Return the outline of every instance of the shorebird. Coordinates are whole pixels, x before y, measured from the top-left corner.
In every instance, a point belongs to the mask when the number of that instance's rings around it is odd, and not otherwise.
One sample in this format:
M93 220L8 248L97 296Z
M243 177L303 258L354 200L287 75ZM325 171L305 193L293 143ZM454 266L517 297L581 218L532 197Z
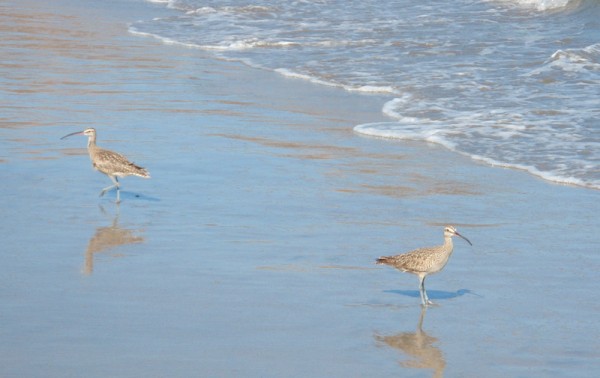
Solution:
M108 176L114 184L101 190L100 196L102 196L109 190L116 188L117 192L117 198L116 203L120 203L120 186L118 178L133 175L145 178L151 178L147 170L127 160L127 158L120 154L112 151L100 148L96 144L96 130L93 128L87 128L87 129L66 135L60 139L64 139L73 135L86 135L88 138L87 148L93 168Z
M427 276L441 271L447 263L453 251L453 246L452 237L456 235L462 238L472 245L468 239L457 232L456 228L452 226L446 226L444 229L444 244L439 246L420 248L406 253L393 256L384 256L377 259L375 264L382 264L389 265L401 271L417 275L419 279L419 288L423 307L434 303L429 300L426 292L424 283Z

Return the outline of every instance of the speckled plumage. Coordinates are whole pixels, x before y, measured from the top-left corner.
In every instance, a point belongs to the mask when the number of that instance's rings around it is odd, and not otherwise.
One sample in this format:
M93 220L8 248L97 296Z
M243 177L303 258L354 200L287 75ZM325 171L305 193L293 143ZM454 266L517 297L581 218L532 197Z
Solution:
M93 167L100 172L110 176L127 177L125 176L133 175L145 178L149 178L150 176L147 170L133 163L128 161L126 157L118 153L108 150L102 149L94 144L92 145L88 145L88 151Z
M391 256L385 256L381 257L376 260L376 264L383 264L391 266L401 271L417 275L420 282L420 294L423 305L432 304L427 295L424 285L424 280L427 275L436 273L442 270L447 263L453 251L453 247L452 236L456 235L464 239L470 244L472 243L466 238L458 233L453 226L446 226L444 230L444 244L438 246L421 248L402 254Z
M133 175L145 178L150 178L148 171L144 168L137 165L131 162L124 156L118 153L98 147L96 144L96 131L93 127L86 130L69 134L61 138L62 139L74 135L84 135L88 136L88 141L87 148L93 168L106 175L113 181L113 185L103 189L99 195L102 196L110 189L116 188L117 192L117 203L120 202L120 185L117 177L124 177Z

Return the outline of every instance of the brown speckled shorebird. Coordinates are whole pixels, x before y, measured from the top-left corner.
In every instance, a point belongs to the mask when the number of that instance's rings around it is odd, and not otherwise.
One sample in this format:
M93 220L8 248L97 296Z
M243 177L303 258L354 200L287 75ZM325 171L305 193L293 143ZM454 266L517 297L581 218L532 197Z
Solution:
M416 274L419 278L419 286L422 305L426 306L432 304L427 295L424 284L427 275L436 273L442 270L447 263L453 251L453 246L452 237L456 235L462 238L472 245L468 239L457 232L456 228L452 226L446 226L444 229L444 244L439 246L420 248L406 253L393 256L387 256L381 257L376 260L376 264L382 264L389 265L401 271Z
M73 135L84 135L88 136L88 143L87 148L93 167L100 172L108 176L114 184L101 190L100 196L102 196L109 190L116 188L117 192L117 198L116 202L120 203L120 185L117 177L124 177L133 175L145 178L151 178L147 170L128 161L126 157L118 153L98 147L96 144L96 130L93 128L88 128L82 131L76 132L64 136L60 139L64 139Z

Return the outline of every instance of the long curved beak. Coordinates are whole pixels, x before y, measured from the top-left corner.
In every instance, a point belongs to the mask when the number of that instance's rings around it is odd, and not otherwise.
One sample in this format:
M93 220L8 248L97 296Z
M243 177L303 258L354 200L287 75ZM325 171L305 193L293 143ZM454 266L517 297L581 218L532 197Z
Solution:
M472 243L465 237L457 232L455 232L455 236L456 235L460 237L466 241L472 246Z
M74 135L82 134L85 132L81 131L77 131L79 132L74 132L64 136L60 138L62 140L66 138Z

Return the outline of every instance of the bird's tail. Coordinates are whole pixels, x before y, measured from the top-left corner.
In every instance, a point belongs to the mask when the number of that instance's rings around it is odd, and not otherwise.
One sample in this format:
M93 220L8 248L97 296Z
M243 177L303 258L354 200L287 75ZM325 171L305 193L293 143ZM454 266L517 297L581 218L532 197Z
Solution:
M149 178L151 177L149 173L145 168L132 164L134 166L135 170L134 175L144 178Z
M380 257L374 262L377 264L389 264L389 257L385 256L381 257Z

